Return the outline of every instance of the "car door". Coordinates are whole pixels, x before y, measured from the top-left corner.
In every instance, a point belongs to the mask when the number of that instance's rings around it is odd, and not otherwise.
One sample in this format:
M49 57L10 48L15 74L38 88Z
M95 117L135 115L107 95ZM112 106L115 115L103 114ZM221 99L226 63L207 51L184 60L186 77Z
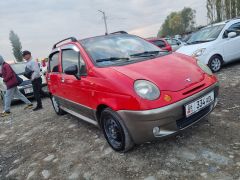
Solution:
M62 48L61 64L62 68L61 81L60 80L62 90L62 94L61 96L63 101L62 104L67 108L84 116L89 118L94 119L94 116L93 111L90 107L90 103L89 99L90 95L90 90L88 87L90 84L88 80L87 73L87 69L85 61L83 59L77 46L73 45L68 45ZM68 68L73 67L73 66L77 66L78 68L79 74L78 76L70 75L65 73Z
M60 79L59 64L60 61L59 56L60 52L58 51L54 51L56 52L52 52L49 57L49 63L47 76L47 80L49 91L52 95L56 96L60 96L61 94L61 88L59 86Z
M224 60L228 62L236 59L240 59L240 53L239 49L240 41L240 22L238 23L236 23L229 27L225 32L223 36L223 44L224 56ZM232 38L228 38L227 34L230 32L236 32L237 34L238 35Z

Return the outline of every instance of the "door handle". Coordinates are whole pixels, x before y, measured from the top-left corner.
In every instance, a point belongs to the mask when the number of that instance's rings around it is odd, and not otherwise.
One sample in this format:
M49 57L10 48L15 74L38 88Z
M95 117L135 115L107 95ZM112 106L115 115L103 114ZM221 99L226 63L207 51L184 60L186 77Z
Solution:
M65 79L63 78L61 78L61 82L64 83L65 81Z

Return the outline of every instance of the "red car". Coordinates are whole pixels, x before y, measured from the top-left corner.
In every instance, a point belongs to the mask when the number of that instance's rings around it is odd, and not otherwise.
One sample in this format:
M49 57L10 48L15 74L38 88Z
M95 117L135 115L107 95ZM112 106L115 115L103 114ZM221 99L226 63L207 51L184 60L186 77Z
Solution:
M159 47L163 50L165 50L171 52L172 52L172 47L171 46L167 41L167 40L160 38L162 39L158 38L151 38L146 40L148 40L148 41L154 44Z
M67 112L83 120L98 126L102 129L107 141L112 148L117 151L124 152L132 148L134 145L154 140L172 135L187 128L197 122L211 112L214 108L217 102L218 90L218 82L216 78L208 67L195 59L191 57L176 53L169 53L160 49L151 43L139 37L122 32L79 40L72 38L66 39L54 45L52 52L49 57L49 63L47 77L48 85L53 106L57 114L61 115Z

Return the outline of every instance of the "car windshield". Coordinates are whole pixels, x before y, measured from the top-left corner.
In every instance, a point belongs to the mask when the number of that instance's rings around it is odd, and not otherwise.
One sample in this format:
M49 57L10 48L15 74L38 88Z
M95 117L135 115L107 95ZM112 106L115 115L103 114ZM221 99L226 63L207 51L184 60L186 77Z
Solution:
M22 63L20 64L11 64L12 69L13 69L16 74L23 74L25 71L26 64Z
M101 36L82 40L81 39L81 43L89 54L94 62L98 66L103 66L122 65L136 62L153 58L159 56L165 55L167 53L161 51L161 49L150 43L136 36L125 34L116 34L114 35Z
M205 28L202 29L193 34L192 35L188 41L187 40L187 44L194 44L207 42L212 41L216 39L217 39L217 38L225 25L215 25L217 26L213 26Z

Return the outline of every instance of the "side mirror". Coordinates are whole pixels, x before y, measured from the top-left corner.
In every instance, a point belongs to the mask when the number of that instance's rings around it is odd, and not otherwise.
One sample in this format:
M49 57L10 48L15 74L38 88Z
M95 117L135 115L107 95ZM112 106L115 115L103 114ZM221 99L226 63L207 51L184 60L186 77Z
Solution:
M237 33L235 32L229 32L228 34L228 38L233 38L237 36Z
M72 75L76 77L78 79L80 79L80 76L78 74L78 69L77 65L72 65L74 66L70 66L65 69L64 73L68 75Z

